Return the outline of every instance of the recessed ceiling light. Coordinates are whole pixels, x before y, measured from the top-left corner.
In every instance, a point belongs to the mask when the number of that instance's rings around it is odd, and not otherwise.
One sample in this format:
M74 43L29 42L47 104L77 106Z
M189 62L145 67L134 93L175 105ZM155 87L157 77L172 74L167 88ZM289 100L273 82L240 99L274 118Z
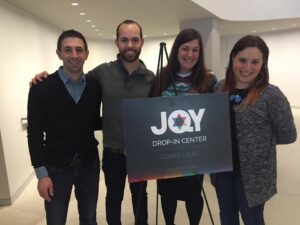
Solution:
M80 4L76 2L74 2L70 4L73 6L78 6Z
M92 20L88 19L85 21L89 23L90 22L92 22Z
M256 30L253 30L252 33L256 33Z
M272 30L276 30L278 28L273 27Z
M93 31L97 32L100 30L96 29Z
M83 15L82 16L87 14L84 12L80 12L79 15Z
M95 25L91 25L91 27L95 28L97 26Z
M295 27L298 25L296 24L291 25L294 27Z
M163 33L164 37L165 36L169 33Z

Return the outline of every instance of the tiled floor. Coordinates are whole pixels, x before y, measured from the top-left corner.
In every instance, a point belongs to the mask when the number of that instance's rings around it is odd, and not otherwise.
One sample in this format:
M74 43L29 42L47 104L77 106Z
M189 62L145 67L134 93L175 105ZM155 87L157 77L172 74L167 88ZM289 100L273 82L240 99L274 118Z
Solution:
M265 209L265 217L267 225L296 225L300 224L300 170L299 162L300 156L300 137L297 142L293 144L278 147L278 194L267 203ZM45 216L42 199L38 195L36 188L36 181L35 177L32 181L12 206L4 207L0 207L0 225L46 225ZM205 178L204 187L213 216L215 225L220 225L218 214L218 210L216 196L214 190L210 184L208 177ZM148 185L149 201L149 225L156 225L156 182L150 181ZM126 187L126 192L122 210L122 217L123 225L133 225L133 217L130 197L128 187ZM101 174L100 189L100 193L98 205L98 224L102 225L106 224L104 211L105 189L103 174ZM76 201L73 196L70 204L67 225L78 225L78 219L76 205ZM175 223L178 225L188 225L187 217L183 202L180 202L178 206ZM206 207L205 206L200 225L208 225L212 224ZM294 113L299 135L300 131L300 110L298 109L293 111ZM160 207L159 205L158 216L158 225L164 224Z

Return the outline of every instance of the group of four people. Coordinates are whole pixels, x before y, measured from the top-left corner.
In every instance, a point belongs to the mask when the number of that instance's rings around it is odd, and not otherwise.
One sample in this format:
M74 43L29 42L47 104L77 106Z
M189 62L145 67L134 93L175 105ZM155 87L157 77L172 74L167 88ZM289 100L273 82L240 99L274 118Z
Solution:
M41 197L45 199L47 225L65 225L70 197L73 185L78 203L80 225L97 225L96 216L100 166L97 147L98 143L94 135L94 130L103 129L103 150L102 167L107 188L106 199L106 220L109 225L121 225L121 206L123 198L127 172L124 142L121 103L124 98L144 98L152 96L173 96L174 92L173 79L178 95L185 95L229 91L233 157L234 171L212 174L220 208L221 225L239 225L239 211L245 225L264 225L263 211L265 202L276 193L276 144L293 143L296 139L296 131L292 114L288 100L278 88L268 83L268 47L260 37L249 35L241 39L236 43L231 52L225 80L217 83L216 79L204 65L204 49L201 36L195 29L186 29L180 32L175 39L168 63L162 70L163 77L156 77L146 67L139 57L144 42L141 25L131 20L124 20L116 29L116 44L119 50L116 61L101 64L84 76L83 65L88 56L88 47L85 39L79 32L72 30L65 31L60 35L57 45L57 54L64 64L55 73L30 88L28 102L28 140L31 159L38 178L38 189ZM201 195L203 175L157 180L158 191L161 196L162 211L167 225L174 225L177 200L185 201L188 217L191 225L198 225L202 214L203 200ZM148 222L146 182L130 183L135 225L146 225ZM100 118L100 103L102 103L102 118ZM41 73L34 81L43 79Z

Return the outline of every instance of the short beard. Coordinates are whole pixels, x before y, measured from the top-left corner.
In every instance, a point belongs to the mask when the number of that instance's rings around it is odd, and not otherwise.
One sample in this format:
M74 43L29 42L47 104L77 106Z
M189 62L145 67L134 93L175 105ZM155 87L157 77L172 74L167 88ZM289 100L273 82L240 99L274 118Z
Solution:
M135 56L132 58L127 58L125 52L127 51L125 50L121 51L119 48L119 52L121 57L125 62L130 62L128 63L133 62L134 62L139 58L141 51L141 49L137 50Z

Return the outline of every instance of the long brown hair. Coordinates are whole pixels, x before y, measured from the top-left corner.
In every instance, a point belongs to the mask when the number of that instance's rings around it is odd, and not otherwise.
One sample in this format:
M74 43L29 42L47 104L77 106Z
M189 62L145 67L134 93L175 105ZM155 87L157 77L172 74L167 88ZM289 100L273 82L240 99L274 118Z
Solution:
M156 82L154 92L154 96L159 96L163 90L165 90L172 80L172 76L174 79L176 74L179 70L180 66L178 59L178 55L179 47L183 44L196 39L199 41L199 45L200 51L198 60L192 71L192 82L196 86L199 93L203 93L208 92L210 83L209 74L205 66L204 57L204 51L201 34L197 30L190 28L181 31L177 36L173 44L169 58L168 64L162 70L162 76L156 78Z
M240 39L236 43L232 49L229 57L229 63L227 67L225 83L222 91L226 91L230 92L234 90L236 85L236 79L233 70L233 60L236 55L241 51L248 47L254 47L258 48L261 52L263 56L263 63L260 71L258 75L250 86L249 88L249 92L246 98L243 103L244 107L252 106L256 101L260 94L265 88L269 83L268 59L269 55L269 50L264 40L258 36L254 35L247 35Z

